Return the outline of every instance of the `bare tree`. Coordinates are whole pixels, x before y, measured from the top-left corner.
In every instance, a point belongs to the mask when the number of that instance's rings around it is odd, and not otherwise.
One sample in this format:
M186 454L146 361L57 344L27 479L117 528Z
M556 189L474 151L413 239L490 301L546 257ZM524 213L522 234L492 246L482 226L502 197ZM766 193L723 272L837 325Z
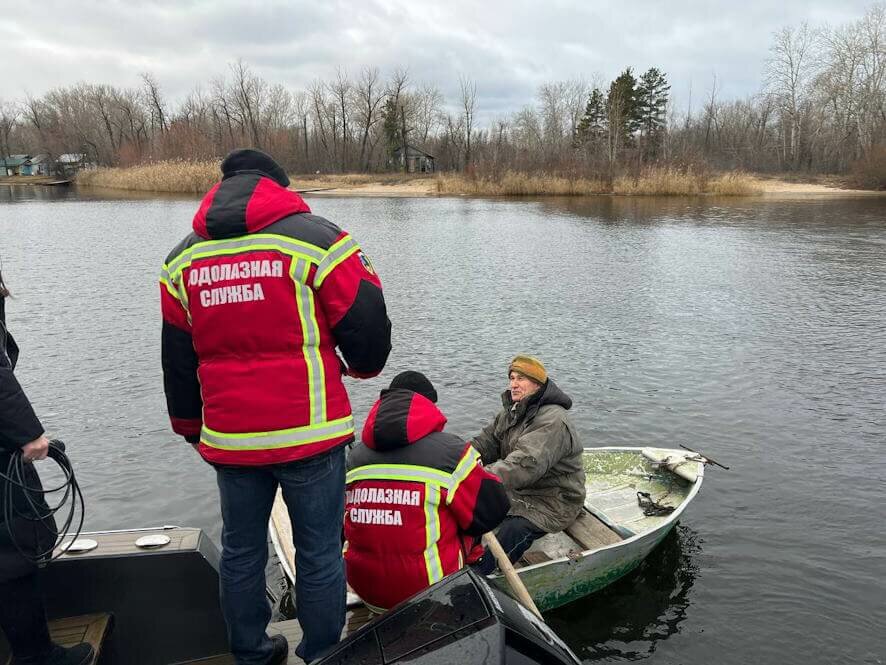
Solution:
M400 169L405 172L408 167L407 160L409 128L406 123L406 107L408 103L408 97L406 91L409 84L409 69L397 67L394 71L387 82L386 89L384 128L389 151L393 154L393 147L397 146L400 151Z
M313 123L315 132L319 138L328 164L332 164L332 153L330 150L330 142L327 129L327 116L328 110L327 87L321 80L316 80L311 85L308 90L311 102L311 107L313 114Z
M20 107L14 102L9 102L0 100L0 156L7 157L11 154L10 145L10 137L18 123L21 112Z
M309 139L308 130L309 102L308 95L303 91L297 93L294 98L294 114L297 120L302 134L304 155L304 169L309 169Z
M241 58L230 66L233 76L233 83L232 87L234 100L240 116L245 127L248 132L254 147L259 149L262 147L261 134L259 122L267 90L267 82L252 73Z
M414 120L415 120L417 139L422 145L426 144L432 133L440 123L441 113L443 106L443 95L435 84L424 84L413 97Z
M368 149L370 145L370 134L379 121L379 108L384 98L381 87L378 68L365 66L361 71L360 76L354 88L358 119L361 137L360 144L359 167L364 172L369 170L370 151Z
M143 90L148 104L152 111L152 125L156 122L161 134L167 131L165 103L163 99L161 89L154 76L149 72L145 72L140 75L143 83Z
M464 165L465 169L470 167L472 156L472 138L474 130L477 90L476 82L469 78L459 74L460 105L463 128L465 138L464 147L465 161Z
M349 130L350 100L352 93L352 84L346 72L338 67L336 74L336 78L329 87L336 105L336 113L341 131L339 170L344 171L348 170L349 160L350 128Z
M810 85L816 73L817 65L814 50L816 32L805 22L798 27L786 27L775 33L774 40L766 67L766 80L770 89L780 99L782 112L788 127L785 133L784 150L784 161L796 169L801 157L801 146L803 119L810 93Z

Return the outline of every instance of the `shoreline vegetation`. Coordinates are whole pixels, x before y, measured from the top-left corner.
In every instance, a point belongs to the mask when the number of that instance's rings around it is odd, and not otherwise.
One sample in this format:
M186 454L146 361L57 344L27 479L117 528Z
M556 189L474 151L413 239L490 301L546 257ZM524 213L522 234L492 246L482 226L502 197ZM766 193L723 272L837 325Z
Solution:
M711 174L667 167L648 167L638 175L620 175L610 181L601 178L571 177L550 174L507 171L498 176L484 176L461 173L440 173L433 175L393 173L379 174L290 174L291 188L314 195L414 196L506 196L515 197L619 195L640 196L685 196L689 195L754 196L773 194L877 194L868 190L847 189L839 178L820 178L804 181L738 172ZM211 160L172 160L122 168L104 168L80 172L75 179L77 186L148 192L203 194L220 178L219 162Z

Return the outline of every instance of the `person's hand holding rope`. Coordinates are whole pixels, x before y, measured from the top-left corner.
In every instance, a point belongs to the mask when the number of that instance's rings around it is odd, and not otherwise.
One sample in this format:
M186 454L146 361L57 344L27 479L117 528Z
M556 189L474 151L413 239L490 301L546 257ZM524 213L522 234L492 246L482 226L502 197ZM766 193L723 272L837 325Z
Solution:
M22 446L21 453L23 461L30 462L41 460L47 457L49 450L49 441L44 435Z

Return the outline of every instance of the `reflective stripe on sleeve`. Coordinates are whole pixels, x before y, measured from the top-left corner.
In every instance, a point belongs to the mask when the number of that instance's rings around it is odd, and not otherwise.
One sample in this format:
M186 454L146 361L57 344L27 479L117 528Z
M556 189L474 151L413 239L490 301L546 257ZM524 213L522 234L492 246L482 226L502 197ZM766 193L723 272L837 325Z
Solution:
M452 502L460 485L469 475L480 459L479 453L472 447L468 448L454 470L451 479L451 483L446 501L447 505Z
M305 445L354 434L354 421L352 415L340 419L318 424L283 430L253 433L224 433L212 430L204 425L201 432L201 443L211 447L226 450L255 450L272 449Z
M334 269L337 266L351 255L360 250L359 246L355 240L348 235L331 246L329 250L318 266L313 283L315 289L320 288L323 282Z
M180 300L180 296L177 290L173 284L169 281L168 276L161 272L159 283L165 288L167 292L177 300Z

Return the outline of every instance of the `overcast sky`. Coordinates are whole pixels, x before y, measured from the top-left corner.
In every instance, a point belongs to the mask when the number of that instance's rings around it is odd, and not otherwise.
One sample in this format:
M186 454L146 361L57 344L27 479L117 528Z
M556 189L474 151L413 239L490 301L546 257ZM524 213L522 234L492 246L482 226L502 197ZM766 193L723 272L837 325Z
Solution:
M579 77L607 82L629 65L638 73L654 65L668 74L675 103L685 105L691 84L695 107L717 77L721 98L743 97L760 90L762 69L774 30L803 23L839 25L862 17L872 0L655 0L548 0L544 2L439 0L286 1L180 0L173 2L52 0L0 0L0 99L13 99L82 81L138 87L140 71L152 71L169 99L179 100L197 84L227 72L227 64L241 58L266 80L300 90L316 78L331 79L340 65L355 74L362 65L378 66L384 75L397 66L409 67L411 81L436 83L451 105L456 100L460 73L477 81L478 111L486 118L514 111L531 102L540 83Z

